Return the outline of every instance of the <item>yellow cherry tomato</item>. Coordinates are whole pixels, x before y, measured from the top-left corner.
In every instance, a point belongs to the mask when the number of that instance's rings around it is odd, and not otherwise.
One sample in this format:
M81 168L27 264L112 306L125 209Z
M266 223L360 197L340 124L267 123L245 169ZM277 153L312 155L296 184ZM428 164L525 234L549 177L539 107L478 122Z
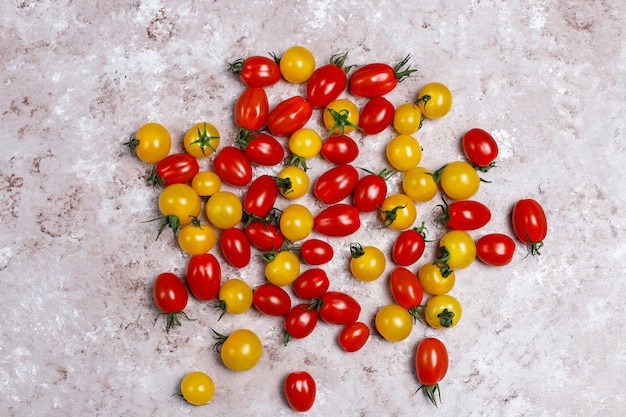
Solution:
M418 166L413 168L412 168L405 172L402 182L402 186L404 193L410 197L415 202L426 202L432 200L435 196L437 194L438 188L432 173L423 167Z
M390 304L381 308L376 315L375 320L375 326L380 335L390 342L399 342L407 338L410 334L413 328L413 316L404 308L396 304Z
M218 295L219 302L218 302L217 306L222 309L224 313L237 314L241 314L247 311L251 307L253 300L253 292L250 286L243 280L236 278L231 278L223 283L220 288Z
M326 128L329 132L328 136L335 135L340 135L350 133L358 127L359 119L359 112L357 106L351 101L347 99L337 99L328 104L324 110L323 117L323 121Z
M419 130L422 122L422 114L417 104L413 103L404 103L397 107L394 112L393 125L394 129L400 134L411 135Z
M315 59L310 50L302 46L293 46L285 51L279 62L279 66L281 73L285 80L292 83L303 83L307 81L313 73L315 69Z
M439 244L439 256L436 262L439 265L446 265L444 272L448 269L456 270L465 268L472 264L476 257L476 245L474 239L467 232L460 230L450 230L441 237Z
M239 197L230 191L219 191L209 198L205 206L206 215L210 223L214 225L216 228L224 230L232 228L242 220L243 214L243 206Z
M263 347L260 339L253 331L246 329L239 329L227 336L218 333L214 331L216 338L219 340L214 347L220 351L221 359L226 367L234 371L245 371L253 368L259 361L262 355Z
M441 187L446 195L455 200L461 200L470 198L477 192L480 186L480 178L474 168L469 163L462 161L455 161L448 164L442 169L439 180Z
M192 223L181 228L178 234L177 238L180 248L187 253L193 255L197 255L207 253L214 247L216 240L216 236L212 227L206 224L201 224L199 220L195 219Z
M461 318L462 314L462 309L458 300L453 296L446 294L432 296L427 302L424 313L425 321L431 326L435 328L450 328L455 326Z
M169 154L171 147L171 137L169 132L163 125L156 123L148 123L141 126L131 137L130 141L126 143L139 159L147 163L154 164L162 160Z
M180 387L183 398L192 405L199 406L206 404L214 397L214 383L210 376L200 371L188 373L182 380Z
M183 142L185 150L190 154L197 158L202 158L207 157L214 153L219 145L220 141L220 134L216 127L211 124L204 122L199 122L189 129L185 135Z
M309 189L310 181L308 174L302 168L295 166L287 166L280 171L277 176L280 180L278 182L280 195L288 199L293 200L301 197L305 195Z
M381 215L384 225L396 230L403 230L412 226L417 218L417 212L415 204L413 200L405 194L398 193L387 197L381 205L380 210Z
M388 144L386 148L386 155L389 162L394 168L400 171L406 171L417 166L421 160L422 156L421 146L415 138L409 135L401 134L392 139Z
M281 232L286 239L293 242L305 239L312 232L314 223L314 217L307 207L299 204L291 204L284 209L279 222L279 227Z
M221 190L222 183L221 179L215 172L211 171L201 171L196 174L193 178L191 184L192 188L197 192L199 196L204 197L209 197Z
M199 216L201 208L201 202L200 198L193 188L185 184L172 184L163 189L159 197L159 208L164 218L164 222L160 230L159 235L168 225L176 234L180 226L191 224L193 220Z
M289 251L281 251L276 253L272 260L267 263L265 269L265 275L269 282L278 286L285 286L289 285L299 277L301 265L298 256Z
M441 83L437 82L432 82L425 85L419 92L417 102L422 113L426 118L435 119L443 117L450 111L452 104L452 95L448 87Z
M288 143L288 147L291 152L296 155L303 158L310 159L315 157L320 153L322 146L322 138L314 129L306 128L301 128L294 132L290 137Z
M351 253L350 268L354 277L360 281L367 282L373 281L379 278L384 272L386 265L386 259L384 253L378 248L374 246L362 246L359 244L352 244L350 247Z
M433 295L439 295L448 293L454 286L455 282L455 271L449 270L446 277L438 266L433 263L426 263L418 270L418 278L422 286L422 289L427 293Z

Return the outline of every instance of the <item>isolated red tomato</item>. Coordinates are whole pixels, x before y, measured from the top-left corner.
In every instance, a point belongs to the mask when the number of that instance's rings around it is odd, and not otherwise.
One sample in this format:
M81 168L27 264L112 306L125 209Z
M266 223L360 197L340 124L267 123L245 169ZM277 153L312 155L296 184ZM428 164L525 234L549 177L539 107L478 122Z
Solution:
M225 259L233 266L236 268L243 268L249 264L251 257L251 249L250 244L246 237L245 233L240 228L232 228L222 231L219 241L220 241L220 246Z
M510 263L513 257L516 247L514 240L506 234L493 233L482 236L476 242L476 252L477 256L483 263L494 266L502 266Z
M214 299L218 294L221 282L221 267L216 257L213 254L207 253L205 254L195 255L190 258L187 265L186 274L186 278L187 284L192 294L198 299L202 301L208 301Z
M266 87L277 83L281 80L281 75L279 65L275 60L268 57L260 56L252 56L246 59L239 59L229 64L228 71L239 76L242 82L248 86L255 87Z
M421 384L420 389L423 389L428 397L435 406L437 405L435 394L440 397L440 392L438 383L445 377L448 369L448 353L446 347L439 339L433 338L424 338L418 345L415 357L415 366L418 379Z
M422 286L417 276L405 267L397 267L392 270L390 277L390 286L392 294L397 304L410 311L421 305L423 297L423 291ZM417 314L414 310L411 315Z
M332 55L329 63L316 69L308 80L306 88L306 100L317 108L323 108L338 97L344 91L347 84L347 77L346 72L350 67L344 68L345 60L348 53Z
M384 169L377 174L370 172L359 179L353 191L353 204L360 212L371 212L378 209L386 198L388 189L386 181L395 171Z
M289 343L292 339L299 339L304 338L311 334L315 328L319 320L319 316L317 312L314 308L309 308L309 303L301 303L291 308L291 310L285 315L284 322L285 337L284 342L285 345Z
M158 274L153 287L153 297L157 306L167 317L166 331L168 331L174 323L180 326L181 323L178 317L179 314L187 318L186 314L183 311L187 305L188 299L188 292L182 280L174 274L169 272Z
M547 234L547 222L544 210L540 204L536 200L530 199L524 199L518 201L514 206L512 213L512 220L514 232L520 241L528 246L529 250L532 255L540 255L539 249L543 246L543 241Z
M345 293L336 291L327 291L319 297L319 301L314 301L318 311L319 317L327 323L332 324L347 324L352 323L358 320L361 311L361 307L357 300Z
M277 104L269 113L266 124L271 133L277 136L289 136L296 131L304 126L308 122L312 115L313 111L313 106L300 96L294 96Z
M338 338L338 342L342 349L347 352L354 352L360 350L366 343L370 335L370 329L365 323L357 321L346 325L341 332Z
M293 291L298 297L306 300L310 300L321 297L325 293L326 293L330 285L330 282L326 272L320 268L310 268L300 274L293 284Z
M365 134L370 135L378 134L391 125L394 117L395 109L394 105L388 100L382 96L378 96L371 99L367 102L360 113L359 126Z
M295 411L304 412L312 408L316 395L316 385L314 379L309 373L304 371L300 372L294 372L289 374L284 381L284 390L285 396L289 404Z
M410 56L408 56L393 67L384 63L370 63L356 69L349 78L349 88L351 93L357 96L364 97L375 97L385 95L394 89L398 83L416 71L405 67L409 60Z
M346 135L336 135L330 137L323 142L321 152L323 157L330 162L338 165L343 164L348 164L354 161L359 156L359 148L357 144L353 139Z
M282 316L288 313L291 308L291 299L288 293L281 287L268 283L260 286L255 289L253 295L253 304L257 310L264 314L272 316Z
M236 102L234 112L235 122L238 127L252 131L258 131L264 127L269 113L269 103L267 95L264 89L259 87L247 87L241 94Z
M274 177L265 174L257 177L251 182L245 194L243 202L243 211L249 216L254 216L258 218L263 218L267 216L274 207L274 204L278 195L278 186Z
M270 251L277 250L281 247L284 241L284 238L278 226L274 224L261 221L252 221L244 227L244 232L251 245L262 251L266 252Z
M250 162L243 152L243 151L236 147L232 146L224 146L213 159L213 169L222 181L234 186L238 186L240 187L248 185L252 179L252 167Z
M330 206L324 209L315 216L314 221L314 229L319 233L326 236L338 237L351 235L359 229L361 224L359 212L357 208L349 204L339 203Z
M152 172L147 181L154 186L159 185L166 187L172 184L182 184L189 183L199 171L199 165L195 157L187 153L179 153L170 155L166 157L153 166Z
M396 239L392 248L392 258L395 263L401 266L408 266L413 264L419 260L423 254L425 249L425 237L424 226L422 223L422 226L402 231Z
M464 152L471 163L478 169L484 172L486 172L495 165L495 161L498 155L498 145L493 136L484 130L477 128L473 128L465 133L462 139L462 147Z
M442 213L434 220L439 223L444 227L448 229L461 230L476 230L486 225L491 220L491 213L488 207L477 201L469 200L455 201L449 204L444 199L444 205L437 206L442 209Z
M242 148L245 155L251 163L264 166L275 166L279 164L284 160L285 152L283 145L275 138L265 133L255 132L251 132L241 129L236 139L238 145Z
M334 255L333 247L327 242L316 238L312 238L303 242L300 246L299 251L302 261L309 265L321 265L330 262Z
M347 164L334 167L319 176L314 185L314 193L324 204L334 204L344 199L352 192L358 181L358 171L352 165Z

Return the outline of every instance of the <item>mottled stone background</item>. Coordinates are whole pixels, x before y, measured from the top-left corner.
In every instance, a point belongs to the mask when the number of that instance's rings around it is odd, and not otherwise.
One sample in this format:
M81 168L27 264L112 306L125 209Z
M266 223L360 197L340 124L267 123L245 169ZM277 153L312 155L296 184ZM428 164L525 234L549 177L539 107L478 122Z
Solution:
M34 0L3 2L0 6L0 284L3 312L0 328L0 409L8 416L293 416L282 395L282 380L289 371L307 370L317 378L318 396L310 416L412 416L435 412L418 387L412 363L416 345L424 336L438 336L448 345L451 366L441 386L443 403L436 412L440 416L618 416L625 407L626 347L624 300L626 285L624 128L625 80L624 2L620 1L377 1L126 1L93 2ZM477 263L458 273L454 293L464 305L464 317L456 328L439 332L418 323L408 340L393 345L373 333L366 347L348 355L336 345L338 328L321 324L309 338L281 346L282 320L265 317L253 310L241 316L219 317L211 305L191 299L187 311L195 320L165 334L151 297L151 285L158 272L184 273L187 259L166 234L155 242L158 225L144 222L157 216L157 191L145 185L146 165L130 155L122 143L143 123L156 120L169 128L179 151L184 132L195 122L207 120L218 126L226 144L236 134L231 111L243 84L226 71L228 62L255 54L281 53L296 43L310 48L321 66L331 54L349 50L348 63L397 62L408 54L417 73L387 96L396 105L412 99L425 82L442 81L454 91L454 109L443 120L427 121L416 136L425 150L422 165L432 170L461 157L460 136L475 126L491 131L501 147L498 168L489 172L476 198L491 207L494 219L474 237L489 232L510 232L509 214L515 200L532 197L544 204L550 228L541 257L527 257L521 244L511 265L499 269ZM391 261L383 278L370 284L357 283L348 273L348 243L377 244L388 253L392 236L373 214L363 216L363 227L356 236L333 240L337 255L328 267L334 289L348 291L363 304L362 320L370 323L377 309L391 301L387 282ZM256 330L266 346L261 362L251 371L237 374L225 369L212 349L211 327L226 333L243 326ZM217 384L211 404L196 409L174 395L183 376L194 369L209 373ZM356 165L378 170L384 166L384 145L394 133L390 129L372 138L355 135L362 147ZM262 261L255 257L250 268L238 271L224 265L224 278L240 276L254 286L263 282ZM271 103L304 91L304 86L282 83L269 89ZM428 222L434 239L441 233L431 223L438 200L418 206L419 220ZM316 177L330 164L316 159L309 175ZM301 201L316 213L322 206L309 195ZM434 255L433 243L415 269ZM399 175L390 180L390 190L400 190ZM321 129L319 114L308 126ZM256 167L255 174L274 172Z

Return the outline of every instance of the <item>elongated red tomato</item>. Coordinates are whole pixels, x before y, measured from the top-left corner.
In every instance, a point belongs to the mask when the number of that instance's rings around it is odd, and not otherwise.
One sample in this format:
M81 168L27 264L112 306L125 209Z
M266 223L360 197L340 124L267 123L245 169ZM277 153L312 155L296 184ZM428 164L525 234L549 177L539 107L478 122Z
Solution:
M423 297L423 290L420 282L417 276L405 267L395 267L390 276L390 286L392 294L397 304L410 311L414 315L418 313L414 309L421 304Z
M380 96L371 99L367 102L360 113L359 126L365 134L370 135L378 134L391 125L394 117L395 109L394 105L384 97Z
M153 185L160 185L166 187L170 185L179 183L183 184L191 182L193 178L199 171L199 165L195 157L187 153L180 153L170 155L166 157L153 166L151 174L146 180Z
M409 55L393 67L384 63L371 63L358 68L353 72L349 80L349 88L351 93L357 96L364 97L375 97L385 95L394 89L398 83L416 71L405 67L410 59Z
M243 204L244 211L247 215L259 218L263 218L267 216L273 208L278 194L278 186L274 177L265 174L258 177L251 182L244 197Z
M285 334L284 345L288 344L291 339L299 339L304 338L311 334L315 328L319 320L319 316L316 310L312 308L309 308L309 303L301 303L291 308L291 310L284 316L284 326Z
M436 406L437 404L435 395L437 394L440 399L440 391L438 383L445 377L448 369L448 353L446 347L439 339L433 338L424 338L418 345L415 357L415 366L418 379L421 384L420 389L423 389L430 400Z
M319 233L326 236L338 237L351 235L359 229L361 224L359 212L357 208L350 204L338 203L324 209L315 216L314 221L314 229Z
M295 411L302 412L310 410L314 404L316 395L316 386L315 381L311 375L308 372L303 371L299 372L292 372L285 378L283 390L284 389L285 396L289 404Z
M469 160L475 167L483 172L486 172L495 165L495 161L499 152L497 143L491 134L482 129L474 128L466 132L462 139L462 147L464 152Z
M298 297L306 300L310 300L321 297L328 289L330 285L330 282L326 272L320 268L310 268L300 274L293 284L293 291Z
M207 253L192 256L188 262L186 272L186 278L187 284L192 294L198 299L202 301L208 301L217 297L220 288L221 280L221 267L218 260L213 254Z
M323 108L338 97L345 89L347 82L346 68L343 67L347 56L347 53L333 55L330 59L330 63L317 68L313 73L307 82L306 91L306 100L317 108ZM347 70L351 69L348 66Z
M219 176L222 181L234 186L240 186L240 187L248 185L252 179L252 167L250 162L243 152L243 151L236 147L232 146L225 146L220 151L213 159L213 166L215 173Z
M182 280L176 275L170 272L166 272L158 275L153 286L153 297L157 306L167 317L166 332L170 329L173 324L182 325L178 317L179 314L187 318L186 314L183 311L187 305L188 299L188 292Z
M274 224L261 221L257 221L253 220L244 227L244 232L251 245L262 251L267 252L277 250L281 247L284 241L284 237L281 232L278 226Z
M235 114L235 122L238 127L253 131L258 131L264 127L269 113L269 103L267 95L264 89L259 87L247 87L239 97L235 105L234 116Z
M230 228L222 232L220 236L220 246L225 259L233 266L237 268L243 268L249 264L251 257L251 249L250 244L242 230L238 228Z
M360 350L366 343L370 334L370 329L365 323L357 321L353 323L347 324L341 332L338 338L338 342L342 349L347 352L354 352Z
M388 189L386 181L396 171L392 171L384 169L377 174L371 172L359 179L353 191L353 204L360 212L371 212L381 207L381 206L387 195L387 191Z
M507 235L498 233L483 235L476 242L476 256L484 263L493 266L502 266L510 263L513 257L516 247L514 240Z
M277 139L265 133L255 132L250 132L245 129L241 129L236 139L238 145L242 148L245 155L251 163L264 166L275 166L279 164L284 160L285 154L284 148Z
M443 213L434 220L440 223L448 229L461 230L476 230L486 225L491 220L491 213L488 207L477 201L469 200L455 201L449 204L444 201L444 205L439 205Z
M358 171L351 165L346 164L334 167L319 176L314 185L314 193L320 200L326 204L334 204L344 199L352 192L358 181Z
M299 250L301 258L307 265L321 265L330 262L334 255L333 247L326 241L314 238L310 238L301 244Z
M419 260L423 254L425 249L425 234L423 224L422 226L402 231L395 241L392 250L392 258L395 263L401 266L408 266L413 264Z
M308 122L312 115L313 111L312 105L300 96L294 96L277 104L269 113L266 123L267 127L273 135L280 136L289 136L297 130L303 127Z
M353 139L346 135L335 135L337 136L332 136L325 140L322 146L321 153L324 158L330 162L340 165L341 164L348 164L354 161L359 156L359 149L357 144Z
M358 320L361 311L361 307L357 300L345 293L336 291L328 291L321 295L317 307L319 317L327 323L332 324L347 324L352 323Z
M245 59L238 59L229 64L228 71L239 76L242 82L248 86L255 87L266 87L277 83L281 79L281 75L279 65L275 60L268 57L260 56L252 56Z
M542 206L535 199L522 199L515 204L512 213L512 219L514 232L520 241L528 246L529 250L532 255L540 255L539 249L543 246L543 241L547 234L547 220Z
M282 316L288 313L291 308L291 299L288 293L281 287L268 283L260 286L255 289L253 295L253 304L257 310L264 314L272 316Z

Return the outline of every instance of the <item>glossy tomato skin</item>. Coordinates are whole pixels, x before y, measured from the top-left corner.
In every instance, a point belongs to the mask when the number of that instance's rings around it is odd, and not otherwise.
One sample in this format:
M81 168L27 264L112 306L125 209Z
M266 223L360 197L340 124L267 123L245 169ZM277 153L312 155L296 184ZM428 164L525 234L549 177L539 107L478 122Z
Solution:
M279 164L284 160L285 154L284 148L277 139L265 133L241 131L236 140L250 162L258 165L267 166L275 166Z
M338 203L324 209L315 216L314 221L314 229L319 233L326 236L337 237L341 237L351 235L359 229L361 224L359 212L357 208L350 204Z
M278 194L278 186L275 179L272 176L264 174L254 179L249 186L244 197L243 208L246 214L260 218L263 218L267 216L273 208Z
M234 186L242 187L248 185L252 179L252 167L250 162L241 149L233 146L225 146L220 151L213 159L213 166L214 170L218 175L222 181Z
M395 109L393 104L384 97L379 96L371 99L367 102L360 113L359 126L365 134L370 135L378 134L391 125L392 121L393 121Z
M484 171L493 165L498 155L499 150L497 143L491 134L482 129L474 128L466 132L462 139L462 147L465 154L471 163L480 169Z
M221 267L219 262L213 254L207 253L206 254L196 255L192 256L188 262L186 272L186 276L187 284L192 294L198 299L202 301L208 301L214 299L218 294L221 282Z
M288 313L291 308L291 299L288 293L281 287L268 283L260 286L255 289L253 295L253 304L257 310L264 314L272 316L282 316Z
M407 77L416 70L404 69L410 57L408 56L393 67L384 63L371 63L358 68L353 72L349 80L349 88L351 93L357 96L364 97L375 97L384 95L390 92L397 86L398 82Z
M313 111L312 105L300 96L294 96L277 104L269 113L266 124L272 134L278 136L289 136L296 131L304 126L308 122L312 115Z
M187 305L188 299L188 292L182 280L176 275L170 272L166 272L158 275L155 281L153 289L153 297L158 308L164 313L171 313L182 312Z
M446 229L463 230L476 230L486 225L491 220L491 213L488 207L478 201L470 200L464 200L460 201L455 201L448 205L439 206L442 210L442 214L437 218Z
M329 243L320 239L312 238L301 243L299 251L302 261L309 265L321 265L330 262L334 255L334 249Z
M338 337L338 343L343 350L347 352L354 352L360 350L366 343L370 335L370 329L365 323L357 321L346 325L343 329Z
M315 328L319 320L319 316L316 310L309 308L309 304L305 303L301 303L291 308L291 310L285 315L284 322L284 328L286 333L285 344L286 344L292 339L299 339L304 338L311 334Z
M396 239L392 248L392 258L395 263L401 266L408 266L413 264L419 260L423 254L425 249L425 239L420 228L412 228L401 232Z
M321 297L325 293L326 293L330 286L330 282L326 272L320 268L310 268L300 274L293 284L293 291L298 297L306 300L310 300Z
M359 156L359 148L357 144L353 139L346 135L335 135L326 139L322 145L321 153L324 158L330 162L338 165L351 163Z
M346 71L343 67L347 53L345 54L335 55L331 58L330 63L322 66L316 69L308 80L306 88L306 100L312 104L315 108L323 108L338 97L345 89L347 84L347 78Z
M534 255L540 255L539 251L547 234L547 221L545 213L540 203L533 199L522 199L515 204L512 213L513 229L518 239L523 243L529 246L530 253Z
M316 393L316 386L315 381L311 375L304 371L299 372L291 372L286 378L284 382L284 392L288 403L295 411L302 412L310 410L314 404Z
M225 259L233 266L236 268L243 268L249 264L251 257L251 249L250 244L242 230L238 228L230 228L222 232L219 240L221 249Z
M258 131L264 127L269 113L269 103L267 95L264 89L259 87L247 87L241 94L236 102L234 112L235 122L238 127L246 129L250 131Z
M358 320L361 311L361 307L357 300L345 293L336 291L328 291L321 295L320 300L321 301L318 310L319 317L327 323L343 325L352 323Z
M347 164L334 167L319 176L314 185L314 193L324 204L332 204L337 203L347 197L354 189L358 181L358 171L352 165Z
M515 241L507 235L498 233L483 235L476 242L476 253L478 258L484 263L493 266L503 266L511 262L516 248Z
M420 282L417 276L405 267L396 267L392 272L390 276L390 286L392 294L397 304L406 309L409 310L413 309L421 304L423 297L423 290Z
M239 76L242 82L246 85L252 87L265 87L276 84L280 81L281 77L280 69L278 64L275 60L268 57L260 56L252 56L245 59L239 59L230 64L229 71Z
M367 174L359 179L353 191L353 195L352 197L354 206L361 212L372 212L379 208L385 199L387 195L388 188L385 180L381 175L373 174Z
M284 241L284 237L280 231L279 227L273 224L260 221L252 221L244 227L244 232L251 245L262 251L266 252L270 251L277 250L281 247Z
M180 153L170 155L158 162L154 167L152 175L147 180L154 185L160 185L166 187L170 185L178 183L182 184L189 183L199 171L199 165L195 157L187 153Z
M425 393L433 404L437 407L436 394L439 394L439 388L438 384L446 375L448 368L449 359L447 350L444 344L439 339L433 338L425 338L417 346L415 357L415 366L417 377L421 385L420 389L424 389Z

